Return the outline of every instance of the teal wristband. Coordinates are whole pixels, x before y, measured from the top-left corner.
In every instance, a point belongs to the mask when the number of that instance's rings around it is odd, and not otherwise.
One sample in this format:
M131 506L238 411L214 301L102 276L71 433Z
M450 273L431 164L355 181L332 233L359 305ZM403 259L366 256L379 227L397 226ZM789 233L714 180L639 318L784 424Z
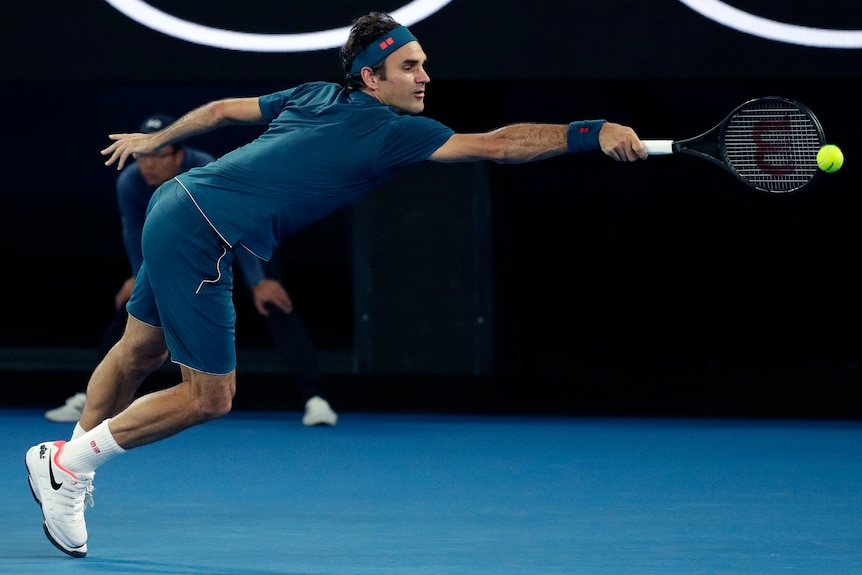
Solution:
M573 154L601 149L600 148L599 141L599 134L601 127L607 120L589 120L573 122L568 124L567 141L568 151Z

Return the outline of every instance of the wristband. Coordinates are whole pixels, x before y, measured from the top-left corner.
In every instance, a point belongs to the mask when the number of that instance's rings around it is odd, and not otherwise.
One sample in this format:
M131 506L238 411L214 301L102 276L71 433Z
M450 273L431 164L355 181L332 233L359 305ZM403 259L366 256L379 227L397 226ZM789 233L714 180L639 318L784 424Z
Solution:
M600 148L599 139L599 133L602 126L607 120L587 120L568 123L567 140L568 151L573 154L601 149Z

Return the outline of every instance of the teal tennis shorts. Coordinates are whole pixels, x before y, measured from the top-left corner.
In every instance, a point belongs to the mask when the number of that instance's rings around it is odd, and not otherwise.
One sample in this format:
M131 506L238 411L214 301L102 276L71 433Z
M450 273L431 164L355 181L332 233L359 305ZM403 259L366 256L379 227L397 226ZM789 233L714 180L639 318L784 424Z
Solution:
M143 264L137 276L132 296L127 305L128 313L141 322L164 330L165 339L173 362L207 374L227 374L236 368L235 327L236 314L232 298L233 283L232 264L234 254L220 238L197 208L192 199L176 180L170 180L157 189L150 201L142 235Z

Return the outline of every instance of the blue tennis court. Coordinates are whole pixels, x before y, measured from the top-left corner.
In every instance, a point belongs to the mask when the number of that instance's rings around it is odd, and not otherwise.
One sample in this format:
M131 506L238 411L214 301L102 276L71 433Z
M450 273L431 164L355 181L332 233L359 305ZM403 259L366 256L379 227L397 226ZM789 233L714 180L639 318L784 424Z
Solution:
M295 413L242 411L116 458L97 471L94 508L88 510L89 555L75 560L57 551L42 534L40 512L29 493L23 459L26 448L42 440L66 438L71 426L45 421L41 410L0 409L3 460L9 464L0 511L5 524L0 571L15 575L64 573L253 575L362 574L639 574L862 574L862 424L854 421L811 421L430 415L345 413L334 428L304 428Z

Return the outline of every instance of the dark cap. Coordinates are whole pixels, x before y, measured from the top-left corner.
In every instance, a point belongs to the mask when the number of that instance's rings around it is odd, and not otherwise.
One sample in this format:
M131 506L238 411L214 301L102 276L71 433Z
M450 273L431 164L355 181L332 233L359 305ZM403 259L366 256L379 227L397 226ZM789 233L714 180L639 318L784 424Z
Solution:
M157 113L150 116L145 119L140 126L139 131L143 133L151 133L156 132L166 127L175 121L175 118L169 115Z

